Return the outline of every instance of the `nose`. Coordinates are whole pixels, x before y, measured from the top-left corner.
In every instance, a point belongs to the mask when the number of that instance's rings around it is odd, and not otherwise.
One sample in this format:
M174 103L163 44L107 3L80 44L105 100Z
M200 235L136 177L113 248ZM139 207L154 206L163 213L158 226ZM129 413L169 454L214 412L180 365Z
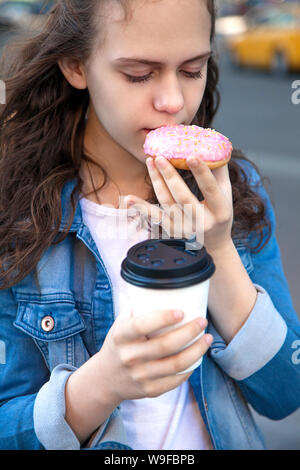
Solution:
M161 80L159 84L153 100L153 104L155 109L160 112L165 112L171 114L175 114L182 110L184 106L184 98L183 94L178 78L171 74L163 80Z

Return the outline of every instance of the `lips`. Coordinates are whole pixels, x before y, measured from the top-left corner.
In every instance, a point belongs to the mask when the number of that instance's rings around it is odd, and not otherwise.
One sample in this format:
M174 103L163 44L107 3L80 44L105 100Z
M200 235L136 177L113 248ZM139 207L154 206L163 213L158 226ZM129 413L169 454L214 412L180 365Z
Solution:
M155 128L147 129L149 128L144 128L143 130L148 133L161 127L173 126L177 126L179 124L162 124L162 125Z

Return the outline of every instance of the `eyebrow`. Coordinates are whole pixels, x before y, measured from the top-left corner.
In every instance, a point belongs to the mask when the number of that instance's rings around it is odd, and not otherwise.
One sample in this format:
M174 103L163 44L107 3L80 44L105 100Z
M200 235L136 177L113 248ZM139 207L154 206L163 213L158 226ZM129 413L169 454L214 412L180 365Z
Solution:
M117 59L113 62L122 64L127 63L140 63L153 66L159 66L164 64L156 61L152 61L141 58L136 57L130 58L124 58L122 57ZM193 62L197 60L206 58L211 56L213 51L209 51L192 58L185 61L181 64L183 65L187 63Z

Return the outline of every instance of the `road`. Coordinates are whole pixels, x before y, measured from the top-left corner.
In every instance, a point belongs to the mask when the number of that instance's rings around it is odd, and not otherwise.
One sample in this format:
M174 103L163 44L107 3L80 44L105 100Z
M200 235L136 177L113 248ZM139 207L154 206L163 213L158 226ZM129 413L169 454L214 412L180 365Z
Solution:
M269 177L270 181L268 188L276 215L277 225L277 238L280 246L283 265L295 308L299 316L300 310L300 252L299 248L300 232L300 217L299 213L300 187L300 106L292 103L292 82L300 79L300 73L286 76L272 76L267 73L248 69L240 70L232 67L220 41L218 47L220 70L221 76L220 80L221 102L220 108L213 126L229 137L234 146L244 151L245 155L257 164L263 176ZM268 449L300 449L300 410L281 421L273 421L259 415L253 410L254 417L264 433Z

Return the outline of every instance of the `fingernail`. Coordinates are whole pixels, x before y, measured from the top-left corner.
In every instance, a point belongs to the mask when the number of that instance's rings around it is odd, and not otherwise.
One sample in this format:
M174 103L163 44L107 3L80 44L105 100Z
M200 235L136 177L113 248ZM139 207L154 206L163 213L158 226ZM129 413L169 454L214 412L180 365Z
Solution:
M175 319L179 319L178 320L183 318L183 312L179 310L176 310L174 313L174 315Z
M153 159L152 158L148 158L146 161L147 166L151 169L155 168L154 167Z
M213 340L213 336L209 334L206 334L204 337L205 340L209 346L212 344Z
M165 158L163 157L158 157L157 159L156 157L155 163L157 164L159 168L165 168L167 166L167 162Z
M192 167L196 167L198 166L198 162L197 159L193 158L187 160L188 165Z
M197 318L197 320L200 325L201 329L204 329L207 325L207 320L205 318L201 317Z
M134 201L129 198L125 198L124 200L125 204L129 207L135 204L135 201Z

